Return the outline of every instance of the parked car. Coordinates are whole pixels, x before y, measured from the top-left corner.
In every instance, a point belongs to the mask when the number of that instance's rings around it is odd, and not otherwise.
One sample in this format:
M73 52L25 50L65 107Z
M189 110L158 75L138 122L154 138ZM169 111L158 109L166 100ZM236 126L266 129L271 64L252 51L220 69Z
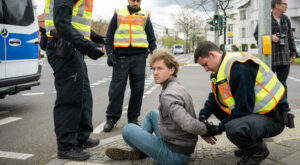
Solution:
M28 90L32 87L40 84L39 80L41 75L41 66L42 62L40 59L39 51L38 32L38 24L37 17L34 10L33 4L33 0L24 0L20 1L10 0L1 0L0 3L0 98L3 98L7 95L13 95L21 91Z
M173 44L173 52L175 55L178 54L184 54L184 52L183 45L179 44L175 44L174 46Z
M297 51L297 57L300 57L300 40L295 40L295 43Z

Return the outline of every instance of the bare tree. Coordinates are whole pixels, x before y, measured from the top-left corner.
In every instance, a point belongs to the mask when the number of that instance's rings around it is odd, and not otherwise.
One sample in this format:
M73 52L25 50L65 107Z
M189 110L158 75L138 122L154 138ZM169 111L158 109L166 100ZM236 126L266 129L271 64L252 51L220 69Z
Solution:
M223 15L225 18L225 23L227 22L228 12L229 11L235 9L243 4L244 4L250 0L217 0L219 4L219 8L218 10L222 11ZM191 5L195 8L205 12L206 13L208 17L212 18L211 16L213 12L214 11L213 2L214 1L208 0L192 0L192 1ZM224 44L226 44L226 34L227 28L226 23L223 29L224 35ZM211 14L209 14L210 12Z
M105 36L108 28L108 22L100 18L98 21L92 21L92 25L91 25L93 30L98 34L103 35L101 36Z

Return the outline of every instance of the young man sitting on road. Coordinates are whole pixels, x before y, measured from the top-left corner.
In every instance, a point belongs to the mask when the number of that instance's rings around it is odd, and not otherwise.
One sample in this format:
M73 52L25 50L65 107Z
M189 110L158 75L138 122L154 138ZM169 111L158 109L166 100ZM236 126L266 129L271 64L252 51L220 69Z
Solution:
M190 156L194 151L198 139L198 135L211 136L214 132L214 126L199 121L196 117L193 104L192 99L188 92L179 84L176 78L179 67L178 63L170 52L166 50L155 50L151 58L150 62L153 72L155 83L162 85L162 90L159 99L159 111L155 110L150 111L146 116L141 126L133 124L129 124L122 129L122 135L124 140L133 150L128 150L117 148L108 148L106 151L106 155L112 159L117 160L129 160L140 159L146 155L152 157L153 159L161 164L177 165L186 163ZM154 131L155 135L152 134Z

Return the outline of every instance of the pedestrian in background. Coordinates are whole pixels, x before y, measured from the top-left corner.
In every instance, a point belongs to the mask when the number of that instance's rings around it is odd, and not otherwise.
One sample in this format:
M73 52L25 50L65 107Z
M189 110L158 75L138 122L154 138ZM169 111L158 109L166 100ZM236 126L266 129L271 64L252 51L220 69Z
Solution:
M156 41L151 21L150 20L150 13L140 8L142 0L128 0L129 5L126 8L116 9L109 25L106 37L107 64L113 67L112 80L109 89L109 102L106 113L106 123L104 126L104 132L110 132L121 117L124 97L128 76L131 91L127 114L128 122L129 123L139 124L138 119L140 115L144 89L146 60L149 53L151 53L156 47Z
M117 160L129 160L140 159L146 155L151 157L156 161L164 165L182 165L187 162L190 156L194 152L198 139L198 135L209 136L213 135L212 132L211 126L199 121L196 117L191 96L177 80L177 75L179 67L179 63L175 59L173 55L167 50L155 50L149 62L152 68L155 82L163 87L159 99L159 111L155 110L150 111L147 115L140 127L134 124L129 124L122 129L122 134L124 141L133 149L117 148L108 148L106 151L106 155L112 159Z
M279 80L284 86L286 90L285 97L287 97L287 84L286 82L289 74L290 68L290 63L294 63L297 53L294 39L290 20L285 14L288 5L287 0L272 0L271 3L272 11L271 15L272 19L271 23L272 33L272 65L271 69L277 76ZM257 25L254 35L255 39L258 40L258 27Z
M239 150L234 151L236 156L243 157L238 161L237 165L257 165L269 155L269 151L263 140L264 138L273 137L280 134L284 128L284 121L283 114L289 110L288 102L284 96L285 89L275 75L266 64L256 57L247 54L239 53L228 53L222 52L218 46L209 41L202 41L196 49L194 56L195 63L199 63L206 71L211 71L211 81L212 91L209 95L208 99L205 103L204 108L200 111L199 118L203 122L213 114L221 121L216 132L219 133L225 131L228 138L231 142L237 146ZM215 137L203 137L204 140L210 143L215 143Z
M104 38L91 31L91 21L93 0L46 0L45 6L46 20L45 18L46 29L46 33L48 37L47 49L46 51L49 63L54 71L55 85L57 95L54 107L54 123L58 149L57 156L59 158L75 160L85 160L89 158L89 153L82 150L99 145L99 140L89 138L90 134L93 130L92 119L92 110L93 102L92 97L86 64L84 60L84 54L95 60L104 55L104 54L91 40L100 44L104 44Z

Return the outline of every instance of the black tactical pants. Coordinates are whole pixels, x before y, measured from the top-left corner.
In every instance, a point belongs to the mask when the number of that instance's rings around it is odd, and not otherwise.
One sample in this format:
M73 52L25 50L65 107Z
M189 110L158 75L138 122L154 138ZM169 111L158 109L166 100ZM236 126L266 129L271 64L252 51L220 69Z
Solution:
M278 109L275 113L275 110L273 114L272 110L269 115L252 114L250 115L230 120L229 122L225 124L225 131L228 139L240 149L246 151L252 151L263 143L263 138L267 138L276 136L280 134L284 129L284 125L280 120L280 116L275 116L281 114L277 114ZM224 111L215 111L214 114L219 120L221 120L228 116Z
M116 63L113 68L113 73L112 80L110 84L109 93L109 103L107 108L106 115L107 120L112 119L116 121L120 119L122 112L122 110L124 95L128 78L129 76L129 80L131 92L129 103L127 116L129 121L135 120L139 117L141 108L144 90L145 76L145 68L147 55L143 54L131 56L128 57L116 56Z
M68 150L73 147L79 142L83 142L88 139L93 129L92 122L92 96L88 76L86 64L85 64L83 55L75 49L71 48L68 49L65 57L60 57L56 56L56 49L47 48L48 61L54 71L55 85L57 96L55 103L54 110L54 122L56 137L57 139L58 151L63 151Z

